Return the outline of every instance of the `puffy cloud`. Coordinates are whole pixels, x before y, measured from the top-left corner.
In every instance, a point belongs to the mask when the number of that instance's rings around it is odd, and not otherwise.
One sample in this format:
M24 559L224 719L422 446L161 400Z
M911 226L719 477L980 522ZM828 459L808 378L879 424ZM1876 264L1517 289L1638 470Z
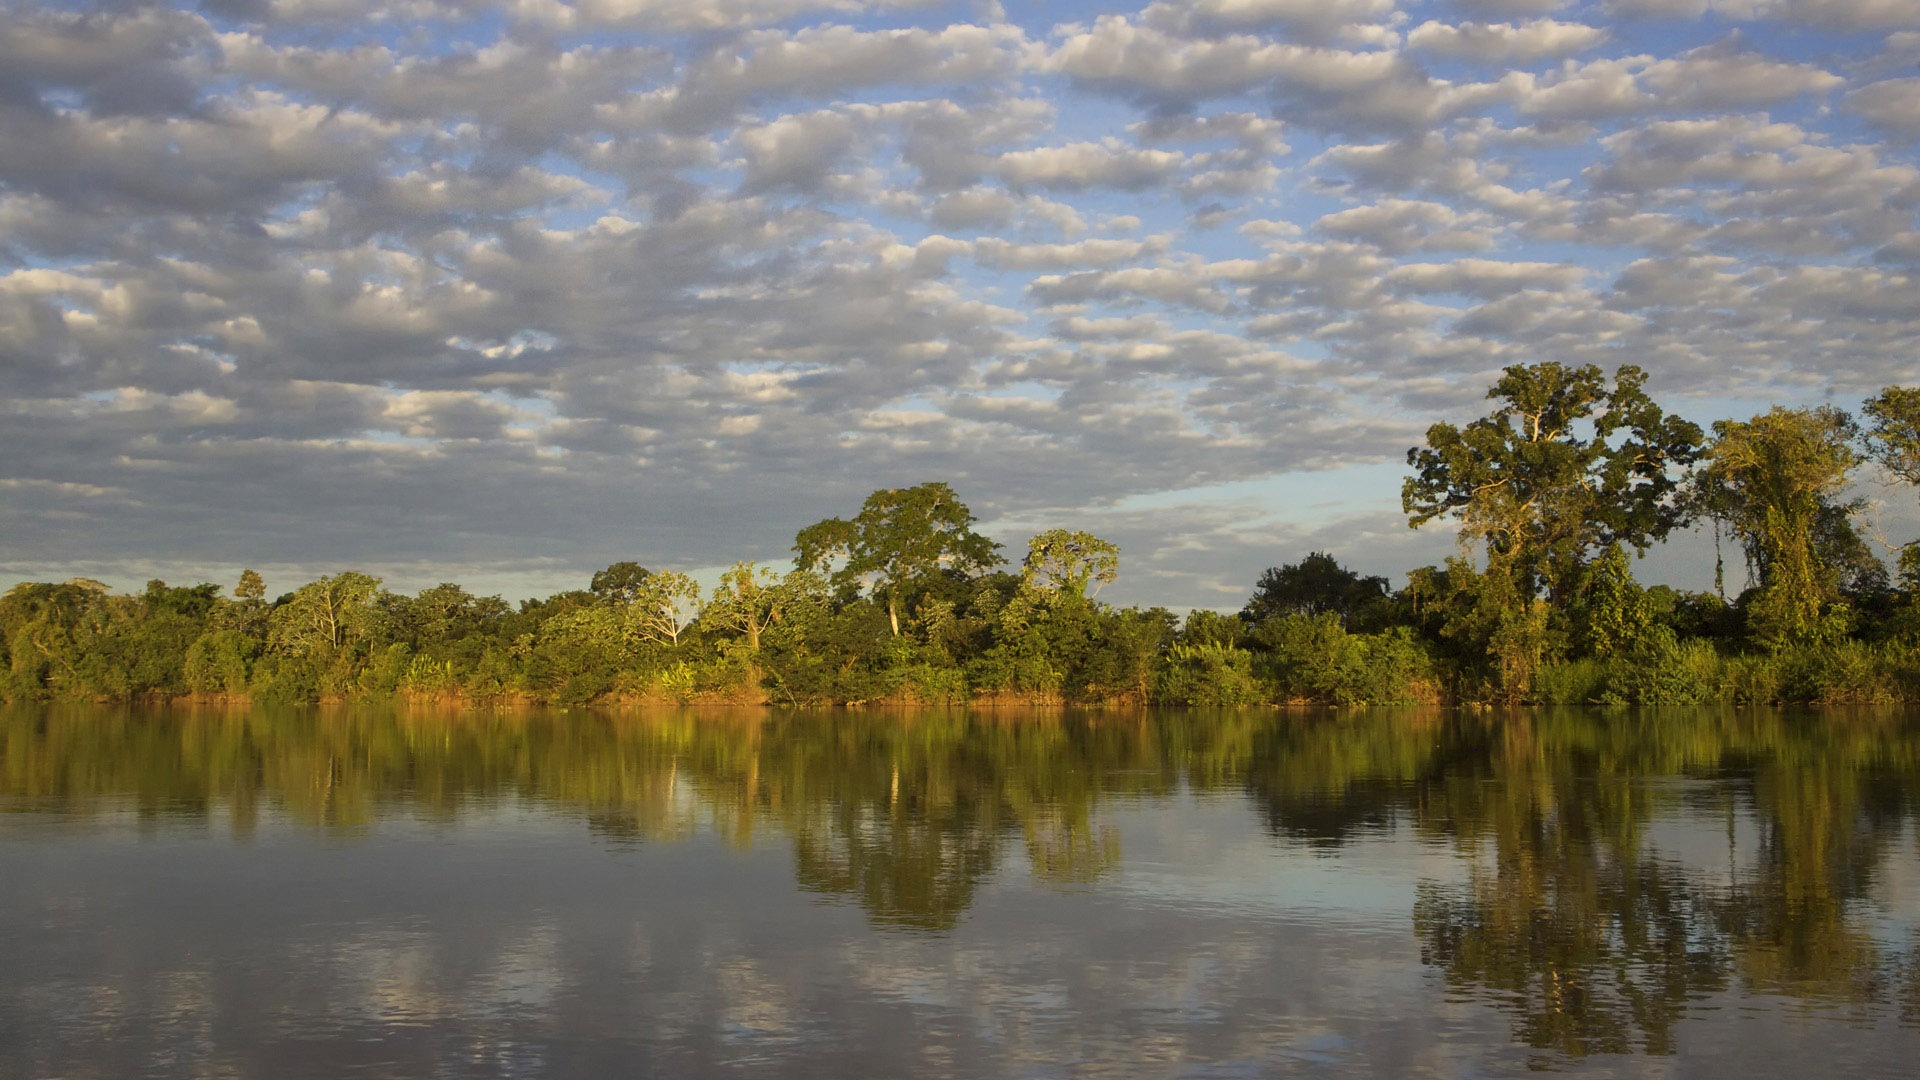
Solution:
M1578 283L1586 273L1580 267L1561 264L1510 262L1468 258L1446 263L1426 263L1404 264L1387 273L1384 280L1391 288L1414 293L1457 293L1486 298L1504 296L1519 290L1530 289L1562 290Z
M997 237L987 237L973 244L973 252L982 262L1001 268L1037 270L1105 266L1138 260L1149 254L1164 250L1168 239L1163 237L1146 240L1093 238L1065 244L1016 244Z
M844 15L866 10L911 9L925 4L928 0L574 0L508 0L506 7L518 19L535 25L572 30L619 27L640 27L676 31L710 31L741 28L780 22L808 15Z
M1182 3L1155 2L1142 11L1141 21L1173 32L1205 34L1279 28L1301 37L1320 41L1342 35L1357 36L1358 28L1387 20L1397 14L1393 0L1188 0Z
M1920 76L1877 81L1852 92L1847 96L1846 105L1879 127L1910 137L1920 136Z
M1491 16L1511 16L1547 14L1568 6L1568 0L1453 0L1453 6L1470 13Z
M1064 39L1046 59L1046 67L1090 84L1174 100L1192 100L1242 92L1265 85L1280 84L1318 93L1351 93L1391 78L1404 69L1399 59L1390 52L1361 52L1299 45L1243 35L1214 39L1180 37L1115 16L1102 16L1092 27Z
M1610 33L1602 28L1548 19L1535 19L1520 24L1504 23L1489 24L1470 22L1453 25L1429 21L1407 33L1407 46L1445 57L1487 62L1530 62L1549 57L1572 55L1595 47L1608 39Z
M1013 188L1035 187L1070 190L1098 187L1137 189L1160 184L1175 174L1186 161L1179 153L1128 147L1112 139L1099 143L1084 142L1008 152L997 157L992 171Z
M1695 18L1710 11L1727 18L1738 20L1776 20L1815 26L1849 30L1887 29L1920 26L1920 7L1911 0L1610 0L1609 6L1618 13L1644 17Z
M1444 250L1483 250L1494 245L1495 228L1492 216L1483 212L1462 213L1442 203L1388 198L1375 203L1325 215L1314 224L1323 233L1366 241L1390 253Z
M982 22L947 25L932 5L824 0L280 3L116 7L83 17L37 8L0 21L0 481L12 565L242 562L460 564L495 574L518 561L562 585L617 557L673 564L781 556L795 528L884 484L950 477L984 516L1102 507L1300 470L1389 466L1432 417L1471 409L1501 363L1638 359L1673 393L1777 392L1785 400L1826 400L1910 377L1920 184L1908 72L1918 36L1891 34L1873 57L1848 57L1853 39L1718 38L1726 18L1789 18L1815 28L1893 24L1884 6L1754 3L1642 54L1593 9L1522 0L1474 0L1418 26L1379 0L1203 0L1058 27L981 7ZM1216 530L1193 542L1222 579L1251 580L1242 545ZM1124 519L1144 551L1179 550L1169 526ZM1167 588L1203 587L1156 554Z

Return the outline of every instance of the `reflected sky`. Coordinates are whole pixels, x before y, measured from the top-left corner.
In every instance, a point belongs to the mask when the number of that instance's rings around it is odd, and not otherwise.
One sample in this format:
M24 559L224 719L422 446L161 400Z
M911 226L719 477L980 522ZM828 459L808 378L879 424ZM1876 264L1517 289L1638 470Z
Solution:
M1613 1076L1901 1073L1920 1041L1920 732L1902 718L1717 713L1450 717L1428 713L1059 715L518 715L66 709L0 716L0 1075L139 1076L1049 1076L1514 1075L1534 1070Z

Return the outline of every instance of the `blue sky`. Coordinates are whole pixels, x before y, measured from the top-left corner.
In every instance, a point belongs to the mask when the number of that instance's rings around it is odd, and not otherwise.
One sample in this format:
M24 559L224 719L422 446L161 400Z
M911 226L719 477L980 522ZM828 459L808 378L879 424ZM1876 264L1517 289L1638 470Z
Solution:
M1454 550L1445 529L1407 530L1397 500L1405 453L1432 421L1472 419L1502 365L1539 361L1644 366L1657 400L1701 424L1779 403L1856 405L1885 385L1915 382L1920 325L1920 0L1197 0L1134 5L830 0L268 0L70 5L0 1L0 579L229 580L255 565L276 589L352 566L412 589L447 578L517 597L571 587L618 559L700 573L740 559L784 560L795 531L886 486L947 480L1010 551L1044 527L1087 528L1123 547L1115 602L1237 607L1261 570L1323 548L1367 572L1398 574ZM1652 555L1645 576L1704 587L1712 549L1696 537ZM1890 540L1918 534L1912 492L1868 486Z

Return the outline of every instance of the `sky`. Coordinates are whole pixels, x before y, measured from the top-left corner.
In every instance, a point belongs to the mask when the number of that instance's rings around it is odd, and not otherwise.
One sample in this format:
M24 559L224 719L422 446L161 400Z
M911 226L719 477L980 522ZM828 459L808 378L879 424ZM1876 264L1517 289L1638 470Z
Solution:
M800 527L853 512L873 489L946 481L1015 560L1040 529L1081 528L1121 545L1121 577L1102 600L1237 608L1262 570L1323 549L1362 571L1398 576L1456 550L1445 527L1409 530L1398 499L1407 453L1433 421L1471 421L1506 364L1640 364L1656 401L1703 426L1780 404L1857 406L1884 386L1920 380L1920 0L1160 0L1143 6L884 0L213 0L198 5L0 0L0 583L92 576L116 586L233 579L255 566L275 594L324 573L361 568L406 591L449 580L512 599L577 587L613 561L707 574L741 558L782 564ZM1704 588L1713 548L1696 537L1651 556L1641 576ZM1906 529L1912 493L1892 492L1888 520Z

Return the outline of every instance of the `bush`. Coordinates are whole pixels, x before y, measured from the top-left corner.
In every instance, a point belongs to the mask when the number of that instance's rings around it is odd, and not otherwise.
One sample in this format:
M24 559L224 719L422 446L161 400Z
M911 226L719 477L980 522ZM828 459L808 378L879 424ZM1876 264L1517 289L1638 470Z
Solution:
M1257 702L1262 695L1252 673L1252 654L1243 649L1213 642L1192 644L1176 644L1170 649L1156 681L1155 702L1202 706L1233 706Z
M201 694L241 695L248 692L252 665L259 652L258 641L236 629L218 629L203 634L188 648L184 664L184 677L188 692Z
M1602 701L1608 692L1614 665L1608 661L1592 658L1581 658L1545 665L1536 675L1534 685L1535 700L1542 704L1565 705L1584 705Z
M1266 650L1265 670L1275 698L1283 700L1307 700L1337 704L1389 704L1432 700L1439 695L1432 657L1409 628L1395 627L1377 634L1349 634L1334 615L1290 614L1267 620L1256 629L1252 640Z
M1668 627L1658 626L1651 628L1626 654L1607 663L1608 679L1599 701L1641 705L1690 705L1722 700L1726 693L1721 661L1711 644L1705 641L1680 642Z

